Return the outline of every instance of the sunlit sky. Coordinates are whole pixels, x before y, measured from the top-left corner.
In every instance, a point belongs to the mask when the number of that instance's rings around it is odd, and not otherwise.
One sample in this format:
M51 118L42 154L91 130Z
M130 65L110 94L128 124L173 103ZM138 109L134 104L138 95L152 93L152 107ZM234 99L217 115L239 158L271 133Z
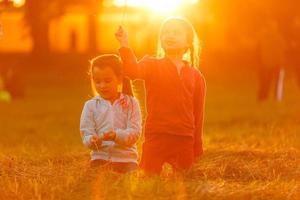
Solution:
M200 0L112 0L115 6L124 6L126 5L130 7L139 7L149 9L152 11L159 13L171 12L175 10L181 6L185 4L194 4L198 2ZM15 7L21 7L25 4L26 0L9 0L12 1ZM0 2L2 1L4 0L0 0Z
M16 7L22 7L25 3L26 0L8 0L14 3L12 4ZM0 0L1 3L3 0Z
M130 7L141 7L149 9L155 12L161 13L164 12L171 12L175 10L181 6L185 4L194 4L198 2L198 0L114 0L114 4L117 6L124 6L126 5Z

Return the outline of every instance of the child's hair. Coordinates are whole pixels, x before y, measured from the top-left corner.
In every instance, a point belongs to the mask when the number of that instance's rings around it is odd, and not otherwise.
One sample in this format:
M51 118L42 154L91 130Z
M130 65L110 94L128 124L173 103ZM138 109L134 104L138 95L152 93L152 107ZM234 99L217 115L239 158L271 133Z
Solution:
M122 78L122 93L132 96L132 92L130 80L128 78L124 77L123 76L123 69L121 60L117 55L113 54L104 54L93 58L90 62L90 68L89 73L91 82L91 86L92 90L94 96L99 95L96 89L93 79L93 69L96 68L100 68L109 67L112 69L116 76Z
M198 37L196 32L191 23L186 20L185 18L181 17L169 17L161 25L159 37L160 37L162 31L166 24L171 22L175 22L180 24L185 28L187 35L187 39L190 46L189 47L183 56L183 60L184 59L190 63L193 67L199 68L199 60L200 46ZM160 39L158 40L157 57L161 58L165 56L165 53L163 48L162 47Z

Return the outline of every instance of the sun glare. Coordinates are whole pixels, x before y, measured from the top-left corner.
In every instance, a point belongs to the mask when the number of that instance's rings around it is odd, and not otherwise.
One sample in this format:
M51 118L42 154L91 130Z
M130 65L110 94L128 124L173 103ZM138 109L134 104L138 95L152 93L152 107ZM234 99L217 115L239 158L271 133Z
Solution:
M10 0L12 1L14 6L17 7L21 7L25 4L25 0Z
M168 13L178 9L184 4L194 4L198 2L198 0L126 0L114 0L114 4L117 6L125 6L126 4L131 7L137 7L146 8L154 12L161 13Z

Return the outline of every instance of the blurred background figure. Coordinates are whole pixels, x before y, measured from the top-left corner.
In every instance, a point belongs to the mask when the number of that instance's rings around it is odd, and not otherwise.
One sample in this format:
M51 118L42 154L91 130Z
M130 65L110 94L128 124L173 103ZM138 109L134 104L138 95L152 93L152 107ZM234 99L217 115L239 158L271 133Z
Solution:
M269 95L271 90L274 90L274 97L279 101L283 100L282 99L283 82L285 70L284 71L285 57L285 53L286 45L283 37L279 30L277 22L274 20L269 19L266 23L262 28L258 42L258 47L260 55L259 81L258 100L263 101L267 99Z
M10 102L11 98L10 93L7 91L5 89L4 81L2 76L0 73L0 102Z
M22 78L20 74L21 72L16 70L15 71L13 67L6 67L0 66L0 89L2 92L2 96L3 94L4 101L9 101L12 99L19 99L24 97L24 89L25 91L24 85L22 82Z
M7 92L5 87L4 76L5 78L4 74L1 69L1 65L0 68L0 102L10 102L11 98L10 94L8 91ZM3 29L1 21L0 24L0 39L3 35Z
M289 53L291 61L290 64L293 69L296 76L299 88L300 88L300 16L295 16L292 22L291 36L290 40L290 44Z

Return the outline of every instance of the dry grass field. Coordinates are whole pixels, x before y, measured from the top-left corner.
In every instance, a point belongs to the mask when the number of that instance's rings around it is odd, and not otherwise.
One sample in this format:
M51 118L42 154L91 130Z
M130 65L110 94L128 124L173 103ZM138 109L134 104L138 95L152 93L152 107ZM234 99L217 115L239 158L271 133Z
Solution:
M74 200L91 199L228 199L273 199L300 199L300 91L292 79L287 81L284 101L279 104L271 100L263 103L257 103L255 99L255 91L256 87L255 78L239 82L229 82L207 78L207 97L205 127L205 153L202 159L184 176L171 176L167 167L161 177L144 178L140 172L126 175L121 175L111 172L106 169L89 169L89 150L82 145L79 133L79 118L84 101L88 98L88 81L83 73L61 73L56 70L41 73L37 72L26 76L27 90L25 100L14 100L11 104L0 103L0 200L21 199L70 199Z

